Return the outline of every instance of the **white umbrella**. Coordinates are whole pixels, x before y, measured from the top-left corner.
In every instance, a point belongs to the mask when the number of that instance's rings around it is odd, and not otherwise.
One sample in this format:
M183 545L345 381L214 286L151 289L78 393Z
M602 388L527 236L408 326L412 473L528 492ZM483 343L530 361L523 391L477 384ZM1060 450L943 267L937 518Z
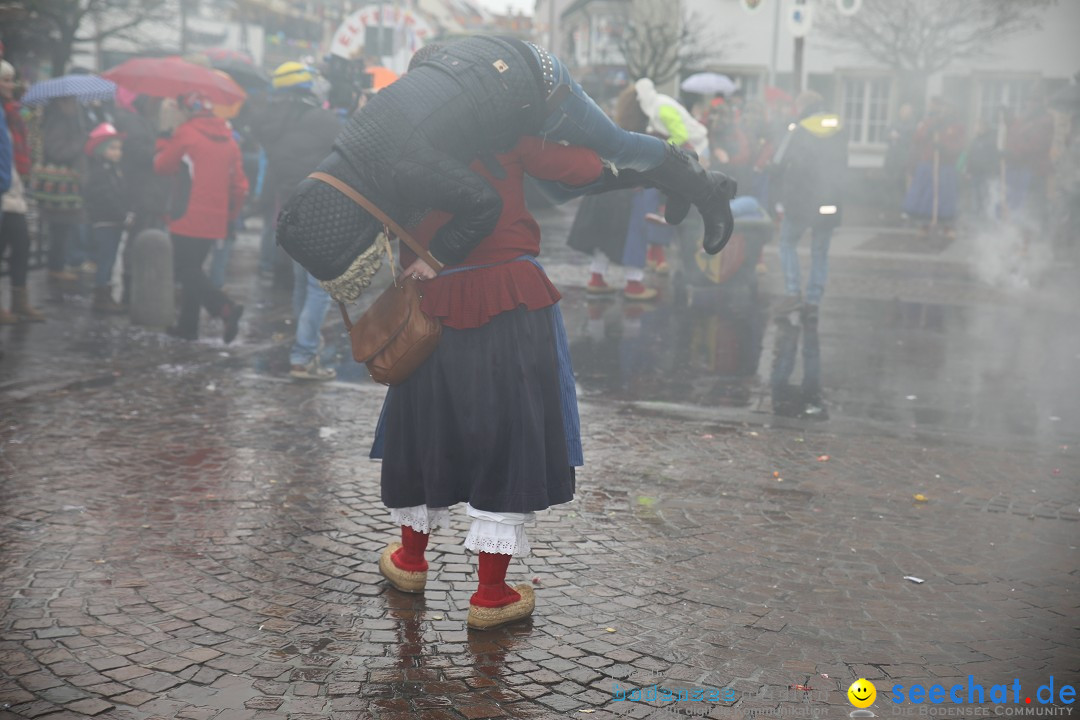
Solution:
M720 73L704 72L689 76L681 85L681 89L686 92L708 95L729 95L737 89L736 83L729 77Z

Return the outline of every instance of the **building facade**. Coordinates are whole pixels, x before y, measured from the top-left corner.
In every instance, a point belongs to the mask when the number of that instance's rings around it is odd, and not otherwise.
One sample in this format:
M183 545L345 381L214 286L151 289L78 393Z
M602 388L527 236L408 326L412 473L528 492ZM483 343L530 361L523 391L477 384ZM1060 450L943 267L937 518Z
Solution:
M684 72L709 71L724 73L738 82L747 98L762 98L770 85L791 92L799 86L820 92L834 110L842 114L850 134L852 166L879 167L883 162L888 132L901 106L905 78L900 71L857 51L845 50L811 26L804 40L801 84L795 81L795 39L788 19L796 0L683 0L686 15L704 22L703 35L720 38L715 59L704 67L684 68ZM944 70L925 79L926 96L945 95L971 127L981 121L990 121L1001 106L1017 107L1028 93L1040 86L1050 92L1068 83L1080 69L1080 45L1075 39L1080 23L1080 1L1065 0L1041 10L1041 29L1011 36L976 59L958 59ZM587 77L597 74L609 76L624 62L618 50L618 35L627 16L627 7L636 2L654 3L667 9L678 6L669 0L575 0L561 13L559 30L564 49L561 56ZM808 0L816 13L834 9L837 0ZM679 12L670 10L677 22Z
M533 18L535 40L554 54L561 57L564 49L561 28L561 17L574 0L536 0Z
M1041 10L1041 29L1012 36L977 59L958 59L943 71L926 78L926 99L941 94L951 101L971 129L979 122L991 121L1000 106L1018 107L1027 93L1042 85L1049 93L1068 83L1080 69L1080 46L1075 39L1080 23L1080 2L1067 0ZM859 52L838 49L838 45L815 30L812 25L804 41L802 86L822 93L831 107L842 115L851 137L851 157L853 166L879 167L883 162L888 132L903 101L904 78L901 72ZM787 17L795 0L763 0L755 12L744 9L742 0L686 0L688 6L731 39L731 47L725 50L721 61L706 69L725 73L740 82L748 97L760 97L770 83L789 90L794 88L794 40ZM811 0L811 4L836 6L834 0Z

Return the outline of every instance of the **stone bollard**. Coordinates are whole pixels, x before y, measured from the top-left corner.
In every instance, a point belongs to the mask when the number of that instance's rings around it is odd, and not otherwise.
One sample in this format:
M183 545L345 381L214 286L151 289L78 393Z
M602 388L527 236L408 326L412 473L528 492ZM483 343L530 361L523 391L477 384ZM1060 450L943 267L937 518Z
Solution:
M130 310L131 323L150 327L165 328L175 322L173 262L171 241L166 233L157 229L146 229L135 238L132 250L132 288Z

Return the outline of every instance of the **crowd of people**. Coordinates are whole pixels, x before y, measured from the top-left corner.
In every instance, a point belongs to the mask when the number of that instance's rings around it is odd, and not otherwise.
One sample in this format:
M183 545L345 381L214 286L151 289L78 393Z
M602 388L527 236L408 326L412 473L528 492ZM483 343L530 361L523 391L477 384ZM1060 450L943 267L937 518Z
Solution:
M931 98L921 119L912 103L901 103L887 134L883 165L886 210L899 212L925 234L936 228L949 237L955 235L958 217L965 216L975 222L1007 220L1027 224L1039 232L1047 232L1062 221L1059 211L1069 202L1051 202L1070 195L1071 160L1067 151L1077 143L1070 141L1068 124L1056 123L1051 110L1051 99L1042 87L1031 86L1018 104L1000 107L969 124L955 103L941 96ZM696 115L708 126L712 160L739 182L741 192L755 197L772 213L779 199L768 192L776 177L769 169L791 122L799 120L800 112L783 94L773 90L767 94L771 101L742 99L741 95L696 106Z
M73 95L52 98L42 107L23 107L18 100L26 90L11 63L0 62L0 92L11 155L0 162L11 177L3 196L3 220L0 224L0 258L5 259L11 286L10 311L0 304L0 324L45 321L46 313L30 303L28 281L31 238L28 210L36 209L37 229L46 251L48 299L59 302L90 289L94 313L123 314L130 310L136 269L132 251L144 231L168 233L180 307L174 323L165 330L176 339L197 340L202 309L221 319L223 342L235 340L244 308L223 291L231 246L247 215L262 214L264 225L261 271L271 277L284 256L276 252L273 228L277 211L287 194L327 155L349 112L363 105L367 92L335 93L349 102L349 108L330 108L316 94L316 70L296 61L282 64L264 91L251 91L242 110L217 106L203 93L194 91L164 98L130 92L121 86L111 101L85 101ZM320 332L330 297L297 263L285 279L293 281L296 341L291 354L291 376L305 380L332 380L334 371L319 364Z
M1058 107L1065 122L1058 122L1051 111L1054 99L1041 86L1033 85L1017 103L1000 106L969 122L955 102L939 95L930 99L920 120L912 103L900 103L887 135L882 169L885 179L884 201L888 210L898 210L925 234L937 225L945 235L955 235L957 217L964 216L975 222L1009 220L1028 223L1045 233L1061 222L1059 210L1072 198L1069 178L1073 172L1069 150L1075 146L1068 116L1076 112L1075 101ZM768 165L790 121L798 114L785 102L741 101L737 99L707 113L713 153L746 190L767 205Z
M781 315L800 310L815 315L824 292L829 241L833 229L839 224L847 167L847 136L839 117L827 111L822 95L805 91L791 103L776 101L769 107L758 101L744 102L740 94L695 105L693 113L674 98L657 92L652 80L643 77L625 89L613 104L612 119L621 127L634 132L647 133L694 152L707 165L737 180L739 195L731 204L735 218L782 217L780 250L787 291L776 312ZM587 292L592 297L603 297L618 292L605 279L610 261L619 261L625 269L624 298L646 302L657 299L659 291L644 284L646 269L662 275L669 272L667 252L680 232L664 221L664 195L649 188L586 198L577 212L568 240L569 246L592 256ZM812 235L812 267L804 301L795 246L808 230Z
M92 277L94 311L121 314L131 302L133 241L144 229L163 228L174 238L176 280L182 289L179 316L169 332L177 338L196 339L201 308L221 318L225 341L235 338L243 308L222 292L230 249L245 214L261 214L264 228L259 272L275 274L274 221L288 192L326 156L347 112L328 110L317 96L315 73L301 62L284 63L267 93L256 93L231 123L198 93L165 100L120 90L114 103L80 103L71 97L57 98L35 113L21 107L15 67L0 64L0 90L13 151L12 183L3 200L5 222L0 227L0 257L6 252L12 291L9 310L0 305L0 324L44 321L44 313L30 302L26 277L30 240L26 199L35 199L41 234L48 238L48 283L54 299L78 285L81 273ZM968 132L953 105L934 97L920 122L910 104L901 105L889 133L884 162L887 196L921 231L955 236L957 216L1018 222L1031 234L1063 229L1071 217L1069 154L1052 162L1055 125L1044 94L1035 88L1016 111L1006 108ZM825 164L840 169L828 176L842 179L846 156L806 164L776 161L790 127L807 116L794 99L775 91L762 100L744 98L741 92L693 104L691 112L643 78L628 86L610 113L620 128L656 136L687 149L737 181L741 195L775 218L800 214L806 198L783 197L783 175L802 172L821 178ZM658 290L645 284L645 272L669 273L668 253L677 233L663 221L664 199L658 189L593 196L585 200L569 239L569 245L592 256L588 294L602 297L619 291L607 283L608 263L619 262L625 269L624 297L638 301L654 301ZM332 379L334 370L319 365L317 328L330 304L329 296L298 264L292 267L293 309L299 327L289 371L299 379ZM812 234L811 287L803 304L793 249L801 231L814 230L804 218L787 223L781 234L787 296L782 309L820 303L827 252L826 226L839 222L839 211ZM369 95L352 95L349 101L361 104ZM837 180L831 192L839 198L843 183ZM195 158L205 171L192 173ZM819 99L815 112L827 110Z
M1068 240L1063 236L1076 195L1069 181L1075 161L1067 150L1077 145L1068 139L1069 128L1056 123L1043 88L1032 87L1017 107L1002 107L968 125L952 103L943 97L932 98L924 118L918 121L910 104L901 105L895 124L890 128L885 166L891 188L902 198L901 211L926 235L937 229L947 237L955 237L958 217L966 217L974 226L1005 222L1020 226L1029 241L1037 237L1051 237L1054 243Z
M685 96L690 113L676 99L657 93L651 81L643 79L629 86L611 105L612 120L628 130L653 134L694 151L707 163L738 181L740 199L732 206L736 216L766 214L780 222L779 246L786 290L775 310L780 317L796 309L815 314L824 293L830 237L851 199L854 175L848 173L848 136L843 121L817 92L805 92L795 99L771 87L763 100L745 99L740 91L714 99ZM914 227L922 236L956 237L958 223L973 228L1008 224L1019 229L1027 244L1041 237L1057 249L1073 245L1073 212L1077 204L1078 146L1067 120L1060 123L1050 111L1051 100L1040 87L1032 87L1017 107L1000 107L993 117L977 122L971 134L955 105L942 97L931 98L920 121L912 104L901 104L886 137L882 169L858 175L882 191L872 198L862 191L860 199L887 221L891 217ZM578 212L568 241L571 247L592 256L587 292L594 298L619 292L606 279L610 262L622 264L626 281L622 294L631 301L652 301L659 293L643 282L647 270L666 275L670 266L666 252L678 235L663 223L663 198L646 190L587 198ZM809 287L801 288L795 245L806 231L812 236ZM1060 107L1064 118L1076 108Z

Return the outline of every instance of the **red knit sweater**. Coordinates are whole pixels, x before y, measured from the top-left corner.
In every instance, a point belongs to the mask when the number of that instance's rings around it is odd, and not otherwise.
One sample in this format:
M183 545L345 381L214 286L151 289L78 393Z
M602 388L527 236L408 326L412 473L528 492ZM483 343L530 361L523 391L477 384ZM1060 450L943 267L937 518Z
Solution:
M24 181L29 179L29 175L31 171L31 160L26 127L21 114L21 105L12 99L3 103L4 113L12 139L13 159L15 168Z
M494 232L473 250L460 266L500 264L490 267L442 275L424 283L423 311L430 316L440 318L444 325L457 329L480 327L496 315L522 306L534 310L553 305L562 297L542 271L530 262L505 262L522 255L538 256L540 247L540 228L525 206L523 181L526 173L540 179L559 181L572 186L585 185L599 178L603 168L602 161L594 152L585 148L565 146L533 136L525 136L510 152L495 157L505 171L505 178L495 178L479 160L470 168L483 176L499 194L503 202L503 209ZM450 214L433 210L411 231L415 239L426 248L438 229L452 218ZM416 258L404 247L402 264L406 267Z

